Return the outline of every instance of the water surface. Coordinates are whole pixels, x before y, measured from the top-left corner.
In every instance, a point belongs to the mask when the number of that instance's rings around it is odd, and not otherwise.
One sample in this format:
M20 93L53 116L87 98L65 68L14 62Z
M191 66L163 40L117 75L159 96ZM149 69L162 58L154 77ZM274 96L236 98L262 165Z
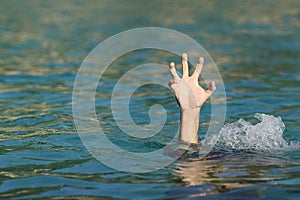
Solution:
M278 150L274 153L266 152L256 149L250 151L231 148L218 148L205 159L198 159L188 155L168 167L151 173L139 174L120 172L106 167L91 156L80 141L73 122L72 109L72 89L77 70L85 56L102 40L127 29L146 26L154 26L170 28L186 34L192 37L205 47L218 66L223 77L227 94L227 122L234 122L241 118L256 123L253 113L264 113L281 117L285 125L283 139L288 143L299 143L300 128L300 74L299 70L300 60L300 14L298 1L228 1L224 2L210 1L150 1L130 1L126 3L119 1L73 1L69 2L55 1L8 1L1 1L0 14L0 156L0 198L18 197L22 198L71 197L99 197L115 199L172 199L204 197L214 199L298 199L300 194L300 155L299 148ZM159 148L173 136L179 125L179 111L170 89L147 84L137 90L131 100L131 115L137 124L149 123L148 109L152 105L158 103L164 106L168 113L167 123L162 132L150 140L135 139L126 135L116 126L110 110L110 97L114 85L122 75L133 67L148 62L154 62L166 64L171 60L179 62L180 58L166 52L151 50L131 52L119 58L105 74L102 84L97 88L96 99L96 109L99 122L111 140L121 147L134 152L148 152ZM210 105L206 104L202 109L199 135L203 139L210 117Z

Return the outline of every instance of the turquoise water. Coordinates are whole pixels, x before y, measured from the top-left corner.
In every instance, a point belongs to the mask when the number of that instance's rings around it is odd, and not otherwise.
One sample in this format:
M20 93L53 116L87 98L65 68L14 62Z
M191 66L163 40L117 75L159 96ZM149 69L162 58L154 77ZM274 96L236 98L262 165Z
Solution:
M125 4L121 1L72 1L68 2L54 1L8 1L1 1L0 12L0 137L0 198L61 198L72 197L78 199L82 197L116 199L183 199L187 198L230 199L298 199L300 195L300 153L298 144L300 133L300 94L300 37L300 3L296 1L230 1L223 2L211 1L162 1L129 1ZM98 43L111 36L125 30L145 26L153 26L170 28L188 35L203 45L217 64L223 77L227 95L227 111L226 122L232 123L242 118L253 123L257 123L253 116L258 113L280 116L285 125L283 139L289 144L296 144L292 148L283 146L272 151L266 151L256 147L253 142L247 145L239 143L239 149L229 145L220 145L204 159L188 156L163 169L150 173L139 174L120 172L105 166L92 157L83 145L75 129L72 113L72 92L74 79L81 63L85 57ZM180 58L167 52L152 50L139 50L125 55L117 59L103 77L103 83L97 88L96 108L97 116L103 129L109 138L116 144L129 151L138 152L148 152L162 147L176 131L179 125L179 111L170 90L156 85L146 85L138 89L133 96L130 103L132 117L137 124L149 123L148 110L151 105L159 103L164 106L168 113L167 123L160 134L150 140L134 139L121 132L115 123L110 110L110 99L113 86L124 73L133 67L148 62L167 64L171 59L178 63ZM203 139L210 117L210 105L206 104L202 109L199 135ZM267 144L269 140L263 138L262 143Z

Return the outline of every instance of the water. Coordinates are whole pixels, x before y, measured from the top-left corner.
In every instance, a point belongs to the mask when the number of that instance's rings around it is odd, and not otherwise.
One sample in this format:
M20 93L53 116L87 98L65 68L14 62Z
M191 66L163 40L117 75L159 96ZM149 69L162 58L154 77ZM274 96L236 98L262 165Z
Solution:
M9 198L84 197L98 197L117 199L199 198L204 197L211 199L298 199L300 191L300 155L298 146L300 133L300 110L299 97L300 75L299 70L300 58L300 14L298 1L250 1L245 2L235 1L218 2L210 1L162 1L130 1L126 4L116 1L63 2L59 1L12 1L1 1L0 14L0 114L0 198ZM226 129L229 134L234 134L231 128L237 128L239 133L243 127L253 127L238 136L248 139L248 143L231 144L230 136L204 159L197 159L194 155L197 151L197 147L191 147L190 153L170 166L154 172L138 174L121 172L108 168L92 157L82 144L75 129L72 113L72 89L75 76L83 59L98 43L108 37L125 30L144 26L154 26L171 28L191 36L204 46L218 66L222 74L227 94L227 111L226 122L234 126ZM151 50L141 50L124 55L114 62L110 69L106 71L96 93L96 112L101 125L111 140L122 148L134 152L147 152L160 148L172 138L179 125L179 111L170 90L153 84L146 85L138 89L134 94L130 104L132 118L138 124L147 124L150 120L148 112L151 105L160 104L164 106L168 114L167 123L158 136L148 140L132 138L126 135L116 126L109 107L112 87L122 75L133 67L144 63L153 62L166 64L171 60L179 62L180 58L167 52ZM277 130L268 118L261 121L266 124L258 128L247 123L256 124L260 122L253 118L253 113L262 113L279 117L285 125L285 131L279 120ZM210 105L206 104L201 111L200 138L203 138L210 118ZM275 145L274 151L265 151L264 144ZM157 75L149 69L149 75ZM166 81L170 79L166 71ZM237 122L241 118L246 120ZM257 136L257 140L251 136Z
M300 147L297 143L290 144L283 138L283 134L285 129L285 125L282 121L280 117L275 117L270 115L255 113L255 118L257 118L260 122L254 125L247 121L241 118L237 122L226 124L222 129L219 136L218 145L223 148L230 149L245 150L264 151L268 151L273 154L277 150L282 151L287 150L291 150L292 148L299 149Z

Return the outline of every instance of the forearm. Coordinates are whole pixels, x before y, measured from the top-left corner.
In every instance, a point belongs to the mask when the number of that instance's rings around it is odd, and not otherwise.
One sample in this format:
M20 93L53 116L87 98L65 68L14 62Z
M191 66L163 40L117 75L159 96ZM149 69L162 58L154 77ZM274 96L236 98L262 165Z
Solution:
M198 136L199 118L200 108L191 108L189 109L181 110L180 129L180 139L185 142L190 143L198 143Z

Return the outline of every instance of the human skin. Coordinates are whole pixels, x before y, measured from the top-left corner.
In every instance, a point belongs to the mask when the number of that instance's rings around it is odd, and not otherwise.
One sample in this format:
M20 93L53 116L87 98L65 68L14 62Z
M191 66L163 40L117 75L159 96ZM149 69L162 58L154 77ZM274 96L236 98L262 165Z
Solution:
M170 86L174 93L180 108L181 113L180 118L180 133L179 137L183 142L190 143L194 143L198 144L198 134L199 120L200 110L205 101L210 97L216 88L214 81L210 82L208 89L203 89L199 84L198 79L201 73L202 68L203 66L204 60L201 56L199 59L195 70L191 76L189 76L188 67L188 61L187 54L183 53L182 56L182 77L180 78L177 73L175 67L175 65L172 61L169 65L169 68L172 78L169 83L169 87Z

